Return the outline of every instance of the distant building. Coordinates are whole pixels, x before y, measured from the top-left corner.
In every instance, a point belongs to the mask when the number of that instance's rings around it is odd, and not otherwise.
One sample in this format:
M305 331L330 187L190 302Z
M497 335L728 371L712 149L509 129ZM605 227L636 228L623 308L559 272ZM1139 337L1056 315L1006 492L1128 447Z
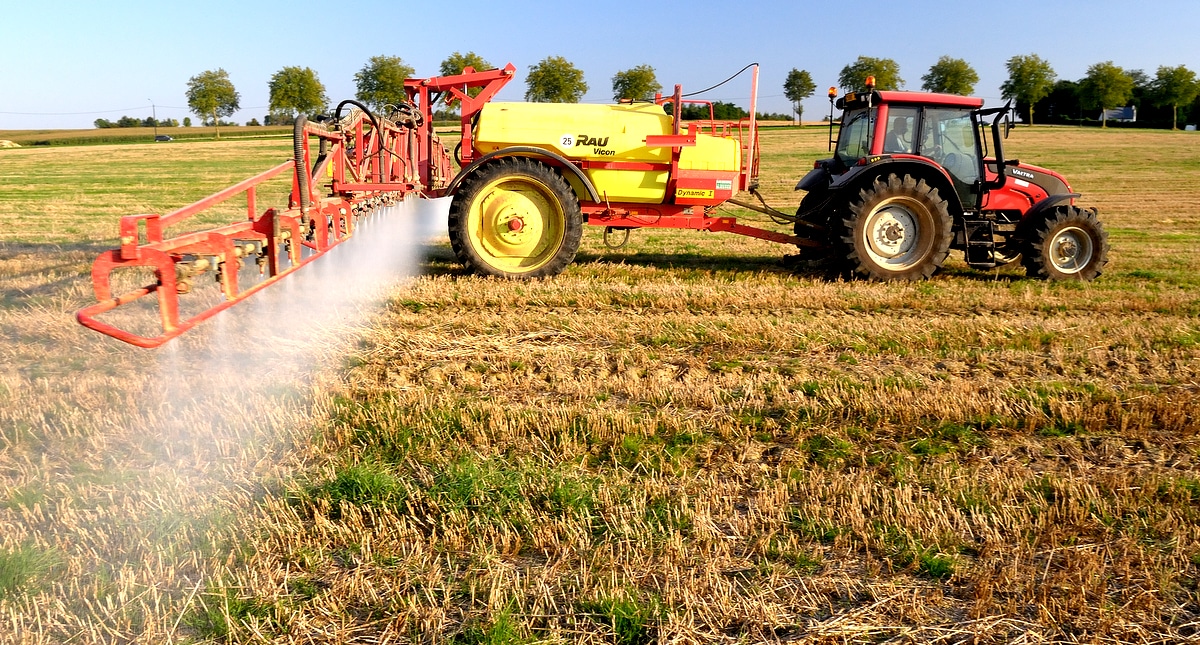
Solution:
M1136 106L1126 106L1124 107L1104 110L1101 115L1101 120L1106 121L1131 122L1136 122Z

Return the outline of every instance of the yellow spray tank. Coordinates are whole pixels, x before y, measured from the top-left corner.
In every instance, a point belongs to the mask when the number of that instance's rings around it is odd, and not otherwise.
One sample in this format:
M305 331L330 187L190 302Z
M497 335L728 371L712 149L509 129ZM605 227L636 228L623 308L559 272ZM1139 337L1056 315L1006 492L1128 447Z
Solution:
M476 151L486 154L514 147L531 147L546 150L579 165L600 196L610 202L657 204L667 201L667 191L672 169L672 147L653 145L654 138L673 134L672 117L659 105L652 103L605 105L535 103L489 103L480 113L474 134ZM683 188L685 200L688 194L703 195L715 203L732 195L741 166L741 145L737 138L697 133L694 144L680 149L677 169L682 173L712 174L711 187Z

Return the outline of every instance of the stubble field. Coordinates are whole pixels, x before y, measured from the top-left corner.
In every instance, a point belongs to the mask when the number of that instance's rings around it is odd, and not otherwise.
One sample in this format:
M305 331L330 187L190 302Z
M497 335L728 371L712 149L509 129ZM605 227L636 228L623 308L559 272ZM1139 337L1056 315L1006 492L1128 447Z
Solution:
M1047 283L1025 278L1016 267L976 273L956 258L932 280L914 285L844 282L781 267L782 247L747 239L687 232L635 231L628 247L612 251L589 229L578 262L554 280L515 284L466 276L443 241L425 247L417 276L333 321L312 322L311 310L256 318L252 304L159 352L134 351L75 326L70 314L90 299L89 260L113 244L119 215L170 210L285 159L287 142L227 142L3 151L0 159L0 330L0 642L609 642L1183 642L1200 635L1200 296L1199 149L1193 133L1017 129L1008 143L1010 155L1064 172L1111 231L1112 261L1095 283ZM787 211L799 201L791 186L824 151L824 130L764 131L763 183L769 202Z

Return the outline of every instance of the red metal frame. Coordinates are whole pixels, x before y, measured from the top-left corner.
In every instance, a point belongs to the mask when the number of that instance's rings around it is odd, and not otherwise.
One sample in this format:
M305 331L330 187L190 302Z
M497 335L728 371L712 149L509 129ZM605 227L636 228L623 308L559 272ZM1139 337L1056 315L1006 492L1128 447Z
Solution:
M250 213L247 220L203 231L166 238L163 231L169 226L181 223L239 194L246 194L249 210L254 208L256 186L295 167L290 160L268 171L167 215L136 215L123 217L121 221L121 247L101 254L93 264L92 281L98 302L77 312L77 320L87 327L140 347L156 347L274 283L315 259L353 234L353 221L349 214L352 204L344 199L325 199L305 216L297 209L282 211L267 209L260 217ZM121 329L97 318L103 314L152 294L156 296L162 333L147 336ZM186 319L180 317L179 294L189 292L190 271L201 265L200 259L208 265L198 271L216 270L225 301ZM111 275L115 270L145 267L154 270L155 283L115 296L112 292ZM243 290L239 284L237 267L251 254L262 257L265 279ZM312 250L306 257L301 251L302 247ZM253 245L254 252L246 252L246 245ZM140 228L145 223L143 243Z
M405 90L411 102L415 102L426 110L427 122L432 118L433 94L450 94L450 102L458 102L460 107L461 127L461 157L458 162L464 168L474 160L473 132L472 123L475 116L515 75L516 67L510 63L503 68L479 71L467 66L461 74L449 76L420 79L406 79ZM472 88L480 88L480 92L472 97L468 90Z
M503 69L478 72L469 69L459 76L406 80L406 91L418 111L396 122L371 118L359 109L330 127L306 122L298 131L298 157L166 215L151 214L124 216L120 223L120 247L100 255L92 265L92 279L97 303L79 310L75 316L82 325L133 345L150 348L164 343L298 270L354 234L356 210L412 193L440 196L452 178L452 161L432 128L433 92L447 92L463 102L463 132L469 133L470 118L512 78L516 69L510 64ZM168 236L167 228L183 223L221 203L244 193L247 205L247 219L199 232ZM157 300L159 334L140 334L101 320L100 316L151 295ZM216 271L224 301L187 318L181 316L179 296L190 291L190 279L211 270ZM270 208L257 214L257 186L288 171L293 171L291 195L287 209ZM112 272L142 267L153 272L154 282L118 295L112 293ZM245 289L239 283L238 269L251 254L260 263L263 280ZM322 143L321 155L314 159L310 143L314 136ZM484 88L477 97L468 96L470 87Z

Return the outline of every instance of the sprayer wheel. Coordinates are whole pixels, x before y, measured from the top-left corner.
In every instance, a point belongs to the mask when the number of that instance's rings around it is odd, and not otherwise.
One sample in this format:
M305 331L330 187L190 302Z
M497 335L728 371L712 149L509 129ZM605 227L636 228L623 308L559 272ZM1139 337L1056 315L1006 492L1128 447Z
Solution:
M574 260L582 236L582 216L578 199L568 183L551 167L528 158L506 157L485 165L466 178L452 199L448 224L451 245L458 259L477 274L522 279L555 276Z

